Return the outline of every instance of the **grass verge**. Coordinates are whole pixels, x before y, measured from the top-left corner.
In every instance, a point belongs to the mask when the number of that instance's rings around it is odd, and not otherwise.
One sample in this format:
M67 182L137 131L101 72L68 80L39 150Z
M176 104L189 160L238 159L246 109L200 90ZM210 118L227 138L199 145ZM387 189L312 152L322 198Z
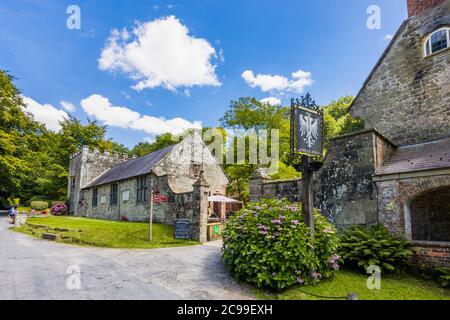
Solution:
M280 300L320 300L321 298L304 293L305 292L322 296L341 296L345 297L349 292L357 292L359 300L450 300L450 290L441 288L436 283L415 278L409 275L393 276L382 276L381 281L381 289L377 290L369 290L366 285L368 276L351 271L346 270L342 270L331 279L324 281L316 286L296 287L280 293L272 293L259 289L254 292L259 299Z
M53 217L29 218L26 225L14 229L15 231L20 232L41 238L43 233L48 233L57 234L57 242L88 246L104 247L109 248L137 248L137 249L182 246L199 244L199 242L192 241L178 240L174 242L173 235L173 227L160 224L153 224L153 242L149 241L149 223L138 223L111 221L74 217Z

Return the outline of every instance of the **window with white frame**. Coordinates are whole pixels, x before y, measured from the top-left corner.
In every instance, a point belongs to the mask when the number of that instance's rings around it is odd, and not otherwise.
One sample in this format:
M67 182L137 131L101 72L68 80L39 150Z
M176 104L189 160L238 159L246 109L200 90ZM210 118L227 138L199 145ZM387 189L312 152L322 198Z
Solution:
M436 53L446 49L450 47L450 29L449 27L445 27L437 30L427 37L427 38L425 42L424 53L425 57L429 56Z

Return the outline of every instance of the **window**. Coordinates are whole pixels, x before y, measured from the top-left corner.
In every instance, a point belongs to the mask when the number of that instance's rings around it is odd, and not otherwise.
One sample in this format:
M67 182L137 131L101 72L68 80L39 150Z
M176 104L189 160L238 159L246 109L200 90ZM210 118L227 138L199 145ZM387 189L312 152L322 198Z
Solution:
M148 180L147 176L142 176L137 179L137 202L139 203L143 203L148 201Z
M74 193L76 188L76 177L70 177L70 193Z
M432 33L427 39L425 43L424 53L426 57L438 52L446 49L450 47L450 28L446 27L447 28L442 28Z
M97 189L93 189L92 202L92 207L97 207L98 201L98 189L96 188Z
M110 200L110 205L113 206L117 205L118 199L118 185L119 184L115 183L111 185Z

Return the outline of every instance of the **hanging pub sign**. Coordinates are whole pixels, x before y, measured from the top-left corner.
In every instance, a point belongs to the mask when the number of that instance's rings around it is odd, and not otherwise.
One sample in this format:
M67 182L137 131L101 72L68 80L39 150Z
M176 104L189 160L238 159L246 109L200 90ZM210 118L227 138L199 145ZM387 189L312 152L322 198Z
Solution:
M317 156L322 157L323 153L323 129L322 114L320 110L310 98L308 95L302 99L302 102L293 103L291 115L294 119L291 119L291 124L295 125L295 130L292 130L291 134L295 134L295 152L308 156Z

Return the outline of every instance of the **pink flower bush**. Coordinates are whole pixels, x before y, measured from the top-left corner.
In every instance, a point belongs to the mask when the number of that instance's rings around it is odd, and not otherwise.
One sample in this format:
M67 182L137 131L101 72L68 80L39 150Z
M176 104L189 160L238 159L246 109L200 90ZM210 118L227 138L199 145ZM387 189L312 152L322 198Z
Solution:
M67 215L68 213L68 208L65 203L59 203L54 205L53 205L50 210L50 213L53 215L59 216L63 215Z

